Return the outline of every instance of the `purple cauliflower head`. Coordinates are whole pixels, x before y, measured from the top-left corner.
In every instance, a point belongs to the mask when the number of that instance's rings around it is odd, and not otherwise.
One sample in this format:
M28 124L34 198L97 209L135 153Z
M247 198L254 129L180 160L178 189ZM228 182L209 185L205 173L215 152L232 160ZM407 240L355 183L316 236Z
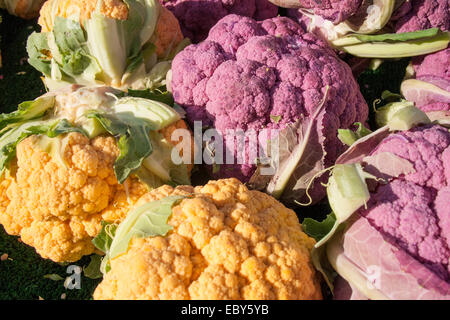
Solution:
M425 56L414 57L412 60L413 67L415 72L415 77L416 79L432 83L445 90L450 91L450 48L445 49Z
M425 56L413 57L412 64L414 72L414 79L409 79L404 81L401 86L401 90L406 99L414 102L416 106L426 112L439 111L450 111L450 48L443 50Z
M161 3L175 15L179 21L184 36L190 38L192 42L197 43L203 40L207 37L209 31L220 19L229 14L236 14L251 17L257 20L262 20L274 17L278 14L278 7L274 5L267 0L161 0Z
M227 146L227 129L253 130L259 133L263 128L274 129L283 129L288 125L303 120L315 112L326 92L325 112L321 115L317 134L324 139L324 147L326 151L326 165L331 165L344 148L337 138L337 128L349 128L356 122L366 122L368 109L357 84L348 65L341 61L327 44L312 34L305 32L302 27L289 18L279 17L258 22L250 18L236 15L228 15L217 23L211 30L207 39L199 44L189 46L176 56L172 65L172 90L176 102L185 108L189 122L200 121L205 125L215 128L224 135L225 147ZM247 182L256 169L255 162L250 161L245 164L236 164L221 165L214 173L215 177L235 177ZM234 147L234 156L239 158L239 149Z
M357 13L363 2L363 0L326 0L322 1L306 0L299 0L298 7L311 10L314 14L319 16L336 24L346 20L350 17ZM295 17L299 18L301 14L298 9L288 9L289 14Z
M398 19L395 24L395 29L397 33L414 31L437 27L444 31L448 31L450 28L450 21L449 0L411 0L405 2L393 15L395 19Z
M450 299L450 133L448 129L439 125L427 125L400 132L392 133L382 140L369 156L374 156L386 153L392 154L409 163L413 169L391 178L387 183L379 183L376 187L371 188L370 197L366 207L362 207L350 220L342 236L328 244L328 249L338 243L342 246L341 260L351 261L356 268L366 273L368 282L372 278L374 288L369 288L356 279L362 275L359 270L354 278L342 269L337 271L349 281L352 288L361 290L369 298L380 297L392 299ZM338 282L336 291L341 294L346 286ZM357 298L358 294L351 298Z
M450 197L445 197L450 190L450 133L447 129L438 125L415 128L409 131L392 134L383 140L373 153L389 152L412 163L414 167L414 171L385 185L381 185L371 197L366 209L361 210L360 214L368 219L370 224L387 235L399 246L439 275L443 279L450 282L449 272L450 244L450 217L448 210L450 203ZM447 203L442 203L445 198Z

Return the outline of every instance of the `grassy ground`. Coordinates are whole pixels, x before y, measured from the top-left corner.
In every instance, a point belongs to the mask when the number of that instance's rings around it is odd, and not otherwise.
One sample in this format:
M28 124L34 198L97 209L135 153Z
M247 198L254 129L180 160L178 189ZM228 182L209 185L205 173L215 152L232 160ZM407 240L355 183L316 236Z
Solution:
M6 253L9 257L0 263L0 300L9 299L60 299L65 293L65 299L90 299L93 291L99 281L81 277L81 289L68 290L63 287L64 280L52 280L44 277L45 275L56 274L63 278L69 275L66 272L68 266L63 266L41 258L36 253L34 249L18 241L16 237L8 236L0 225L0 256ZM3 66L0 70L0 113L13 111L20 102L33 99L44 93L44 87L40 79L40 74L29 65L26 60L26 40L29 34L38 29L35 21L25 21L8 15L4 11L0 11L4 21L0 25L1 47ZM394 92L399 92L399 85L404 73L408 60L385 62L381 67L375 71L367 70L360 74L358 80L363 94L371 108L373 100L379 97L382 91L387 89ZM318 216L318 211L323 218L331 211L326 201L315 206L301 209L302 216ZM81 267L86 266L90 260L88 256L74 264Z

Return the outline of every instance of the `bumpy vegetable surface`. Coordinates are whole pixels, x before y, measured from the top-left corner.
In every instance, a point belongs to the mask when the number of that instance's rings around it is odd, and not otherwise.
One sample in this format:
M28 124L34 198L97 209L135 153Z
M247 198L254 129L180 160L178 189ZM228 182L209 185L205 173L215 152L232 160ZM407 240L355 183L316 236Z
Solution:
M292 15L300 14L299 9L310 12L324 19L328 20L334 24L338 24L344 21L348 18L354 15L359 11L361 6L365 7L365 1L361 0L328 0L322 1L300 0L269 0L273 3L285 8L291 8L288 12Z
M33 19L39 15L39 11L41 7L46 0L0 0L0 8L5 9L11 14L26 19Z
M174 59L172 70L173 76L171 83L175 101L184 107L189 121L202 121L203 126L213 126L225 136L225 148L228 144L226 129L259 130L266 128L282 129L295 123L306 126L308 117L312 117L315 112L323 106L324 111L316 115L317 125L313 131L316 140L324 139L323 145L318 142L318 148L324 147L326 151L325 161L329 166L343 150L343 146L336 138L338 128L346 128L357 122L366 122L368 109L348 66L338 58L328 45L313 35L305 32L300 25L287 18L279 17L258 22L252 19L235 15L228 15L216 24L211 30L207 39L200 44L188 46ZM247 164L221 165L214 171L215 177L236 177L245 182L252 176L256 168L255 161L238 149L231 149L236 159L238 155L248 159Z
M315 241L303 233L295 213L267 194L249 190L235 178L210 182L204 186L180 186L176 188L163 186L146 194L138 201L137 206L171 196L182 196L186 198L174 205L168 223L173 228L166 236L144 237L133 237L126 252L111 260L111 269L106 275L94 293L94 299L292 299L321 299L320 287L310 260L310 251Z
M58 262L65 261L75 261L86 255L93 253L95 248L91 241L101 229L101 221L114 221L122 219L134 202L150 188L164 184L164 179L154 174L154 168L142 166L139 170L133 169L125 176L123 184L119 184L118 167L131 169L130 165L140 160L127 153L132 151L123 140L127 133L117 135L118 141L105 130L91 131L92 136L88 137L85 129L102 126L84 117L88 111L108 112L108 102L116 101L116 106L120 106L120 100L110 95L117 92L109 88L70 90L44 96L36 101L40 102L46 99L54 103L39 114L42 118L38 123L45 129L49 122L54 123L50 114L58 121L63 122L65 126L50 126L53 130L30 131L13 122L33 124L37 122L28 118L39 116L36 104L30 108L30 104L23 105L18 112L6 115L2 114L1 123L6 125L1 132L2 177L0 183L0 222L9 234L19 235L24 242L34 247L41 256ZM171 141L171 133L176 128L187 128L183 120L175 120L155 133L164 138L167 144L174 145L179 141ZM124 166L118 162L122 154L132 158ZM170 164L170 159L158 159L166 165ZM155 143L154 148L156 153L159 145ZM187 165L186 174L192 168ZM62 132L55 137L55 132ZM154 141L150 134L150 141Z
M236 14L251 17L257 20L262 20L274 17L278 14L278 8L267 0L206 0L161 0L161 3L175 15L179 20L184 36L190 38L193 42L198 43L206 38L210 29L222 18L228 14Z
M449 299L450 295L449 274L450 243L448 238L449 230L449 204L450 134L447 128L437 125L421 125L408 130L390 133L378 144L372 152L366 153L362 160L348 158L347 162L360 161L363 165L365 171L371 173L380 180L368 184L370 191L370 198L347 222L346 226L334 236L333 240L327 245L327 253L331 263L338 273L367 298L376 299ZM369 142L361 142L356 149L364 156L364 145ZM345 291L337 287L337 293ZM355 299L360 294L354 294Z
M397 33L414 31L437 27L444 31L448 31L450 28L450 13L449 2L445 0L412 0L406 1L403 4L394 15L398 19L395 23L395 29Z
M414 58L412 61L413 71L413 78L403 81L401 85L401 91L405 98L414 102L417 107L421 108L424 112L445 111L450 110L450 48L425 56Z

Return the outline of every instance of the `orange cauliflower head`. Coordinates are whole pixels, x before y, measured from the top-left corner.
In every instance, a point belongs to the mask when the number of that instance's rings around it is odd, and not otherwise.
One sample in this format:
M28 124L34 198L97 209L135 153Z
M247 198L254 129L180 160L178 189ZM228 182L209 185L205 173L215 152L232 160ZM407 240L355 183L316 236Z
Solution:
M211 182L202 187L180 186L175 188L165 185L142 196L135 206L174 195L182 195L188 197L172 208L172 213L168 222L173 228L166 237L135 238L131 240L127 252L110 260L111 268L94 292L94 299L310 299L321 299L321 292L317 275L312 265L310 253L315 241L304 233L295 213L269 195L256 191L248 190L244 184L233 178Z
M91 240L101 231L101 221L114 222L121 221L140 197L150 190L148 185L143 183L136 175L132 174L120 185L113 166L120 153L116 138L106 133L90 138L78 132L73 132L60 135L58 157L44 149L40 143L44 135L32 135L23 140L17 145L15 158L11 163L8 173L4 173L0 181L0 222L9 234L20 236L23 242L33 247L44 258L48 258L56 262L77 261L84 255L89 255L96 250ZM182 156L181 144L171 139L171 133L178 128L187 129L185 122L180 119L158 131L162 137L170 145L176 146ZM62 101L62 97L73 98L72 92L66 94L61 94L56 98ZM89 89L85 93L92 97L98 89ZM191 171L193 165L187 165L187 173ZM163 184L158 180L156 186Z

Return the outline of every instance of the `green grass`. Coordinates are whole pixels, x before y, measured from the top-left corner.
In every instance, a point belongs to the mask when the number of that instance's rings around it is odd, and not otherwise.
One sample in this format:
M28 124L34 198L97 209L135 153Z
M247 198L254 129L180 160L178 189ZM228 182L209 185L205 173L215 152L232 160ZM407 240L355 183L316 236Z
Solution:
M0 13L3 18L0 28L2 62L3 66L0 70L0 74L2 78L0 81L0 112L10 112L16 109L18 104L23 101L31 100L44 93L45 89L40 77L40 73L27 63L26 44L27 37L35 30L38 30L36 21L27 21L16 18L7 14L2 10Z

